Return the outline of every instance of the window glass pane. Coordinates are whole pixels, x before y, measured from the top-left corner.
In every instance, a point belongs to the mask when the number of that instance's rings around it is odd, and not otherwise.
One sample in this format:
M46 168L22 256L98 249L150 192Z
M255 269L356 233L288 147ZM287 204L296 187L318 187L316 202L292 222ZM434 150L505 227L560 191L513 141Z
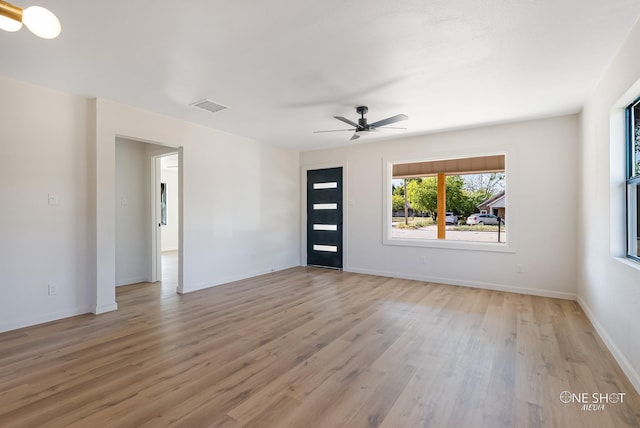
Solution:
M632 220L636 226L635 230L636 230L635 236L636 236L635 255L636 257L640 257L640 198L640 183L635 185L636 190L635 195L636 193L636 202L635 206L636 206L632 219L635 218L635 220Z
M506 197L505 190L506 176L504 171L469 174L445 175L446 189L444 198L445 210L445 239L454 241L507 243L507 232L504 220L507 215ZM392 224L390 238L409 240L438 240L438 185L437 176L400 178L392 180ZM420 162L419 166L426 170L431 166L429 162ZM466 159L461 159L461 165L470 166ZM413 169L405 165L401 164L405 170ZM432 169L439 167L436 160Z
M640 258L640 219L639 215L640 209L640 99L627 108L628 118L628 143L627 150L628 156L627 163L628 167L627 176L627 204L626 208L627 216L626 222L627 230L627 256L635 258Z
M640 211L640 183L628 184L628 211L627 209L628 217L628 255L636 257L640 257L640 217L638 214Z
M631 135L631 142L630 153L631 157L630 161L631 167L630 176L640 176L640 103L633 106L633 113L632 117L633 123L633 127Z

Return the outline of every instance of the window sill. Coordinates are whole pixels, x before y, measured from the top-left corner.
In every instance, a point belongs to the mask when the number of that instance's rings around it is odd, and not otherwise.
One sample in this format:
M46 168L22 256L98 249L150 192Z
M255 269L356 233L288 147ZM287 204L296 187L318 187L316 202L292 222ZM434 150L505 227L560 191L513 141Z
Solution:
M614 257L613 259L624 265L628 266L636 270L640 270L640 262L630 258L624 257Z
M515 253L515 249L508 243L467 242L463 241L431 240L405 239L397 238L386 238L382 241L384 245L399 246L420 247L446 249L455 250L478 251L492 252Z

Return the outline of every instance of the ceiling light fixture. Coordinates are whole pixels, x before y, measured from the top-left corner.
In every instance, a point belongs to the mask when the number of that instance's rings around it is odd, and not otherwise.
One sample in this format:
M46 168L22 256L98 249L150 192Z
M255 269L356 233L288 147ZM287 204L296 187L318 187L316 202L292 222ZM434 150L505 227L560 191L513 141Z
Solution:
M50 39L56 38L61 33L61 25L59 20L52 12L45 8L38 6L31 6L25 9L16 6L4 1L0 0L0 28L6 31L13 32L20 30L23 23L33 33L41 38Z

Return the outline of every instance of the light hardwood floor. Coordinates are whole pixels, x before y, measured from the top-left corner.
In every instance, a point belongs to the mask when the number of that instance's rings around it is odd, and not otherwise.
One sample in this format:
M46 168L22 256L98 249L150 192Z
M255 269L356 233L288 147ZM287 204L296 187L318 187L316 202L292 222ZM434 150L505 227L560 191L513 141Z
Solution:
M285 427L611 427L640 426L640 399L575 302L508 293L308 268L295 268L178 297L170 288L146 283L117 289L118 311L98 316L87 315L0 334L0 427L160 427L164 426ZM576 403L563 404L559 397L563 391L578 393L626 393L621 402L606 404L603 410L589 412Z

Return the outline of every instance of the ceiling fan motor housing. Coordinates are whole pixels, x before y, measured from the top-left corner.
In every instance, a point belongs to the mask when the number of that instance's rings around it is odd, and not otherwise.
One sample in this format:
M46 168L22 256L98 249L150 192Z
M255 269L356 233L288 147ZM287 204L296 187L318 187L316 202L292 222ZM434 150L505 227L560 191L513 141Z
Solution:
M361 115L361 117L358 121L359 127L356 131L359 131L368 130L369 126L368 128L367 120L364 116L368 111L368 107L366 106L357 106L356 109L357 113Z
M368 111L368 107L366 106L357 106L356 109L357 113L362 115L367 113Z

